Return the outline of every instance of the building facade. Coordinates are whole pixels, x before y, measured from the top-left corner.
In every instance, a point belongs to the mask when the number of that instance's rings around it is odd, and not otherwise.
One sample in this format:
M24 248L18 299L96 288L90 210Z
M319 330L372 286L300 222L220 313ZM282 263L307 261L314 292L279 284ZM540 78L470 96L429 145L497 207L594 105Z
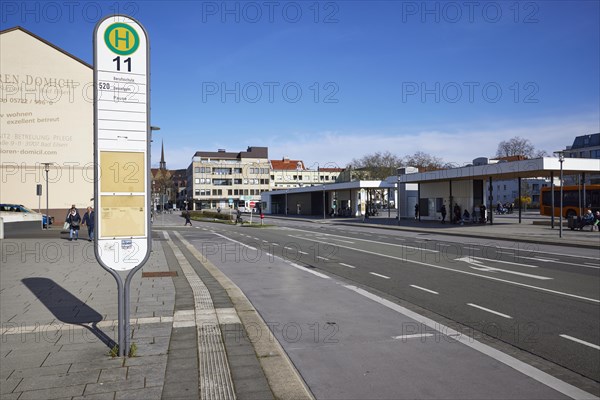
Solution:
M73 204L82 209L93 203L94 188L93 147L93 102L91 86L93 82L92 66L32 33L19 27L0 31L0 102L1 162L0 203L11 203L22 204L31 208L49 209L49 214L58 221L63 221L67 210ZM42 196L37 196L36 189L37 184L42 184Z
M270 172L271 190L279 190L291 188L318 185L323 184L334 183L343 169L339 168L324 168L308 169L302 160L293 160L285 157L280 160L270 160Z
M191 210L210 209L242 208L251 207L260 202L261 194L270 189L270 167L267 147L248 147L246 151L234 152L228 152L222 148L215 152L199 151L195 153L191 163L187 170L187 199L184 204Z

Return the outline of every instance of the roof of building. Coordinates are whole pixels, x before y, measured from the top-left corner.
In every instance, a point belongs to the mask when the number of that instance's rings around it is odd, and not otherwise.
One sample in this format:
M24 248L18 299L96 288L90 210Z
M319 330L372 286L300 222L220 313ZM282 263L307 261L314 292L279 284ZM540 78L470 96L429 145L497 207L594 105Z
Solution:
M578 136L575 138L573 144L570 149L578 149L583 148L600 146L600 133Z
M268 147L263 147L249 146L246 151L236 152L228 152L224 149L220 149L216 152L197 151L194 156L197 157L215 159L232 159L255 158L268 158Z
M305 170L305 166L302 160L291 160L287 158L283 158L282 160L270 160L271 168L273 170Z
M20 26L17 26L0 31L0 35L3 34L15 31L21 31L44 43L78 62L92 69L94 67L86 62L70 53L48 41Z
M564 159L562 166L558 158L545 158L540 158L509 162L502 162L491 164L477 165L426 172L407 174L398 176L399 183L435 182L464 180L483 179L491 178L497 180L549 176L551 172L557 175L562 168L564 175L569 175L583 172L600 173L600 162L596 159L574 158L568 158Z

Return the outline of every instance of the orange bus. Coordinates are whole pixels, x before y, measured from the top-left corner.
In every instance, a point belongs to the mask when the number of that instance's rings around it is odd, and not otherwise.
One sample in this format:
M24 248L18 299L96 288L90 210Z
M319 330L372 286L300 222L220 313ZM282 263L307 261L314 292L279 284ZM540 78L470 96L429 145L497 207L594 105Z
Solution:
M584 187L576 185L574 186L563 186L563 217L576 216L580 215L580 210L584 213L586 209L591 208L593 212L600 210L600 184L585 185L585 201L584 198ZM550 187L544 187L541 189L540 204L540 214L548 216L552 215L552 200ZM554 186L554 216L560 216L560 186Z

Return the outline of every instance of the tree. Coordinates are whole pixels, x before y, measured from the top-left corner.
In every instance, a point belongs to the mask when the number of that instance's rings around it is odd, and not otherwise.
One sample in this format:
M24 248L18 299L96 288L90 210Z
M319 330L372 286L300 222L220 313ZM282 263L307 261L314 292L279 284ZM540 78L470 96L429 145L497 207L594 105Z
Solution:
M352 171L358 179L367 179L382 180L390 176L397 174L397 169L402 163L402 159L394 155L388 151L384 151L366 155L359 159L353 159L350 164L355 171Z
M527 139L522 138L517 136L518 137L514 137L507 141L503 141L499 143L496 153L496 157L523 156L527 158L532 158L548 156L548 153L544 150L536 150L533 144Z
M402 161L402 165L416 167L419 169L419 172L425 172L429 171L442 169L449 166L448 164L443 162L443 160L439 157L433 156L428 154L421 151L417 151L412 155L407 155L403 157Z

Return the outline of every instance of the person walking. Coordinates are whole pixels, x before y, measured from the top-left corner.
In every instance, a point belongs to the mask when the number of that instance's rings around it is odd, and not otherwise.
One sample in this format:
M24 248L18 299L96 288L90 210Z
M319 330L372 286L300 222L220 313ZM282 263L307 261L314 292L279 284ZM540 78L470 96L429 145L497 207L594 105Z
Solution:
M191 227L192 225L190 217L190 211L188 210L186 210L184 214L185 219L185 223L184 226L187 226L188 222Z
M415 219L418 219L419 215L419 204L415 204L414 211L415 215Z
M86 213L84 215L82 221L82 225L86 225L88 230L88 241L93 241L94 239L94 226L95 222L94 221L94 217L95 217L93 208L90 206L91 207L87 207Z
M445 204L444 203L441 207L441 214L442 218L441 223L444 224L445 224L445 220L446 218L447 212Z
M70 241L79 239L78 238L79 230L80 229L81 217L75 208L71 208L69 215L67 217L67 221L69 224L70 229L69 238Z

